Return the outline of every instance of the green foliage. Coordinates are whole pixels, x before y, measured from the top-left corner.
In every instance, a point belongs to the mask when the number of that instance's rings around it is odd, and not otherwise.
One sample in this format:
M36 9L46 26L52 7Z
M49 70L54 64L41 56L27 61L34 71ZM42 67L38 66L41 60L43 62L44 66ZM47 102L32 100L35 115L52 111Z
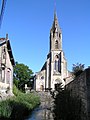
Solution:
M11 98L4 101L1 101L0 104L0 118L4 117L5 118L9 118L9 120L13 120L11 119L18 120L23 120L23 118L29 114L31 110L32 111L38 104L39 106L40 100L39 98L36 94L32 93L26 94L21 92L21 90L20 92L14 84L14 88L13 91L15 95L15 96Z
M56 96L55 102L55 106L54 111L56 118L55 116L55 120L81 120L81 115L80 117L81 113L81 100L80 99L76 97L72 97L70 94L70 91L64 90L62 92L58 92L60 93Z
M5 100L5 101L0 102L0 117L3 116L1 117L5 117L9 118L11 114L12 108L11 108L9 100Z
M73 64L72 70L74 74L76 77L81 74L84 70L84 64L78 63L77 64Z
M14 84L13 91L13 92L16 97L15 101L23 104L26 106L27 106L27 107L29 110L34 108L34 106L35 108L38 103L39 105L40 100L38 96L39 95L37 95L33 93L29 93L27 94L23 93L19 90L18 90L16 86Z
M13 110L12 108L12 113L10 117L12 118L10 119L12 119L19 120L17 119L23 120L24 117L28 115L29 115L30 112L38 105L39 105L40 101L39 102L39 97L34 95L34 94L31 93L31 94L20 93L19 91L19 93L15 99L14 97L13 101L12 99L10 103L11 103Z
M20 94L22 94L22 93L15 85L14 83L13 88L13 93L16 97L17 96Z
M14 68L14 83L20 90L24 91L25 82L26 83L29 81L33 74L32 70L31 69L30 70L28 66L23 64L19 64L17 61L16 64Z

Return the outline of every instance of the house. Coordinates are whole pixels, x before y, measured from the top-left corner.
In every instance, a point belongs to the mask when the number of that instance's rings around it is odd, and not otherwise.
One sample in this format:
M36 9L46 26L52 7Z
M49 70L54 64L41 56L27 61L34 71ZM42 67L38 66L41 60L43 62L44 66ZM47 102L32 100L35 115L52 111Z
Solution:
M6 35L6 38L0 38L0 95L1 93L2 95L7 93L8 94L12 94L13 84L13 68L15 64L13 56L11 47L10 42L9 38L8 40L8 35ZM0 96L3 97L1 95Z

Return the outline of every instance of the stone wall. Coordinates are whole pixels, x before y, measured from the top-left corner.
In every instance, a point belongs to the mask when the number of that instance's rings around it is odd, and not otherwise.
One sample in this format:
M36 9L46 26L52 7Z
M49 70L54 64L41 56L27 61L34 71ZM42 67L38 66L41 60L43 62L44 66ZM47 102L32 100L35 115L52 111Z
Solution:
M87 91L87 104L88 116L89 120L90 120L90 69L89 67L86 71L86 79Z
M37 91L41 91L45 90L45 83L46 75L45 77L46 70L43 70L39 72L36 74L35 82L33 83L35 84L34 87L36 88L33 88Z
M70 90L71 91L71 95L76 96L81 99L82 103L82 107L81 105L82 109L81 108L82 111L81 112L82 120L89 120L90 118L90 68L87 68L83 73L72 81L66 85L66 88ZM88 118L86 118L87 115ZM86 117L85 115L86 113Z

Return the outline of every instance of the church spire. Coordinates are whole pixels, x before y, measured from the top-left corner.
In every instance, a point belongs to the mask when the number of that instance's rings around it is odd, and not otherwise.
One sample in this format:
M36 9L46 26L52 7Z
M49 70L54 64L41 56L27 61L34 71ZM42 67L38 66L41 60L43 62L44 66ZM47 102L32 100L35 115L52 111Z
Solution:
M54 9L54 22L57 18L56 9L55 11Z
M61 31L59 26L58 21L56 10L56 5L55 3L54 12L54 19L53 24L51 30L51 31L55 31L57 28L60 32Z
M53 24L51 30L51 31L55 31L56 29L60 31L61 33L61 30L59 26L58 21L56 9L56 0L54 0L54 19Z
M62 34L61 30L59 26L58 20L56 12L56 2L55 0L54 14L54 18L52 26L50 32L50 51L53 50L62 50Z
M56 10L56 0L54 0L54 20L57 19Z

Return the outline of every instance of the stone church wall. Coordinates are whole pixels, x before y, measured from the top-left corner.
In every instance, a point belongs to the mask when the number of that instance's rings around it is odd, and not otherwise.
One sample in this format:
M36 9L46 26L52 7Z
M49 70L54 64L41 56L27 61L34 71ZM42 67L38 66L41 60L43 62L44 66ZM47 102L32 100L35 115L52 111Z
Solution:
M90 68L87 69L79 76L68 84L67 83L66 88L70 90L71 91L71 95L76 96L81 99L82 103L83 103L82 107L82 111L84 111L84 113L82 112L81 111L82 120L86 120L89 120L90 118ZM87 119L86 118L87 115L88 117ZM86 115L85 117L85 113L86 114Z
M38 72L35 79L35 82L34 85L35 83L34 88L36 91L41 91L45 90L45 79L46 79L45 75L46 71L45 70L41 70L43 71Z

